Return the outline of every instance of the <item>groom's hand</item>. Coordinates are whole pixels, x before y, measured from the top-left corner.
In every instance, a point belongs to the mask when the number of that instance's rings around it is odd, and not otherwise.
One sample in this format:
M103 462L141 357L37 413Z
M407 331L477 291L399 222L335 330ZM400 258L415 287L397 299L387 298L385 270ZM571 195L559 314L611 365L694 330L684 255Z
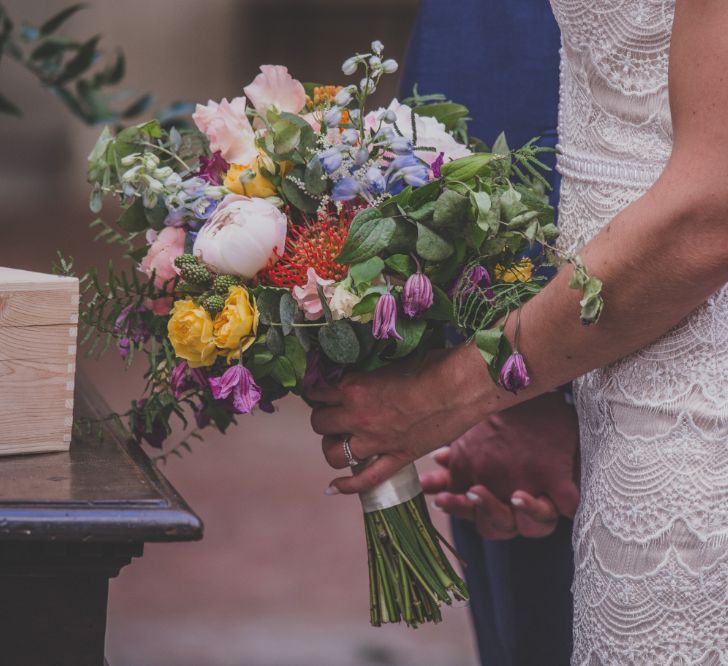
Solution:
M573 517L579 500L577 481L578 425L574 408L566 403L560 393L550 393L494 415L473 428L434 456L443 469L423 475L422 480L426 492L436 495L434 503L451 515L475 521L482 536L493 539L505 539L520 535L534 537L547 535L555 529L559 515Z

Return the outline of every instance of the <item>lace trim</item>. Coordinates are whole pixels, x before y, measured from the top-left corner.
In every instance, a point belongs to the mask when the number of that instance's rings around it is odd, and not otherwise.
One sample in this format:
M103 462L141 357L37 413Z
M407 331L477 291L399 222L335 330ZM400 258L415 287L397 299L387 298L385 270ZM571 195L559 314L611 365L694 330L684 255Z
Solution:
M560 152L557 157L557 170L562 176L580 181L612 185L633 188L647 189L653 185L663 171L665 165L663 161L638 163L613 160L608 160L602 157L596 158L575 155L565 149L561 144L557 144L557 148Z

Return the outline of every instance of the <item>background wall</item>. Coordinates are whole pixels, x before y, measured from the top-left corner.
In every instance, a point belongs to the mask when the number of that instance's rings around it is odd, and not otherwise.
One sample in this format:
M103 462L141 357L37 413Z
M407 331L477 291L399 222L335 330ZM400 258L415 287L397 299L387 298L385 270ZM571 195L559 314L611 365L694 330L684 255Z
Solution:
M401 627L369 628L364 538L357 499L322 496L331 475L320 454L318 438L310 431L307 408L297 400L286 400L276 416L247 416L225 437L211 435L183 460L172 459L163 470L207 524L203 543L148 546L145 557L126 568L112 584L109 611L108 655L112 666L467 666L475 663L466 607L448 610L444 624L412 631ZM155 92L159 106L179 99L203 101L239 95L262 63L284 63L302 80L340 82L339 63L354 51L367 49L372 38L382 39L389 54L401 62L416 9L416 0L105 0L91 0L91 7L69 22L66 33L84 38L102 32L105 49L124 48L128 63L124 88ZM91 243L84 161L100 129L84 127L26 73L7 60L0 65L0 88L26 111L23 120L0 116L0 264L47 271L57 249L76 257L79 268L108 258L108 248ZM139 388L139 378L110 355L100 362L81 361L100 391L115 409L123 410ZM13 18L43 19L66 5L67 0L4 0ZM396 94L396 77L391 77L381 98Z

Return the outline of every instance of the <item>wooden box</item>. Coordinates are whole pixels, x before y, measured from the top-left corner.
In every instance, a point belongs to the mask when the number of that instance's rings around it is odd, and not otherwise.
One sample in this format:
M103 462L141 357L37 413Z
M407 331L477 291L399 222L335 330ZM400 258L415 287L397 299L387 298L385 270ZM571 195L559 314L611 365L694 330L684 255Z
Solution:
M79 288L77 279L0 267L0 455L68 450L71 441L78 316Z

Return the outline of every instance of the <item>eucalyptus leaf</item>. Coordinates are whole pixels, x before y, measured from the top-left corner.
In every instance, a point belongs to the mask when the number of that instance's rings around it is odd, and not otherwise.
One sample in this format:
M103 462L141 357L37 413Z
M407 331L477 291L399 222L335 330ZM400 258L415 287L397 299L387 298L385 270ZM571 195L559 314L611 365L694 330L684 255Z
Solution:
M280 319L283 335L289 336L293 329L292 323L293 324L299 311L298 305L290 293L286 292L281 295L279 306Z
M279 356L284 354L285 352L284 338L280 328L276 326L272 326L267 330L266 342L269 349L274 355Z
M360 351L360 345L356 335L351 325L346 320L338 320L319 329L318 337L321 348L328 358L338 364L350 364L355 363L358 358Z
M263 288L256 296L256 304L259 312L260 322L266 325L271 325L271 323L278 323L280 320L280 303L284 290L273 289L267 288Z

